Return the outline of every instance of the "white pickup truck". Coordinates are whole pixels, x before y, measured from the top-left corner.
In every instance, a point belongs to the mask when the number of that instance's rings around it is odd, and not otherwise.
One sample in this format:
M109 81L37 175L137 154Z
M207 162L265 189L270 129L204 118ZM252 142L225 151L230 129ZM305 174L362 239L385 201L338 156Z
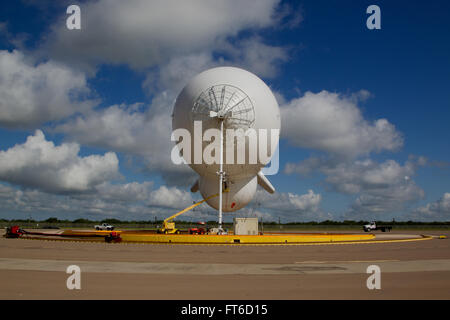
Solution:
M97 230L114 230L114 226L111 225L107 223L103 223L100 225L96 225L95 228Z
M363 226L363 230L366 232L377 230L381 230L383 232L387 231L391 231L392 227L392 226L377 225L375 221L370 222L370 223Z

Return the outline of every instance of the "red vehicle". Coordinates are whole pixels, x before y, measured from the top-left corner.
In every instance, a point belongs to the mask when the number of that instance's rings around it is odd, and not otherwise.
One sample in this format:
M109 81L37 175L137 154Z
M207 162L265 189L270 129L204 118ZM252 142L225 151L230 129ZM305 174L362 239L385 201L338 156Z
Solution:
M18 238L24 234L25 232L18 226L12 226L6 228L6 232L5 237L8 238Z
M205 222L199 222L196 224L200 226L198 227L193 227L189 229L189 234L199 234L201 235L206 234ZM202 226L204 227L201 227Z

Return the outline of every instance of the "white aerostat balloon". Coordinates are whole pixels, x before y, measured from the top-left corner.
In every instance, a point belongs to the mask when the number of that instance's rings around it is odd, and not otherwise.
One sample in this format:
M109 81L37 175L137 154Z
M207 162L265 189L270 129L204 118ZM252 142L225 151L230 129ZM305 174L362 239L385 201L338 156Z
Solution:
M205 155L210 155L219 159L221 121L223 125L223 160L224 184L228 191L223 194L222 210L228 212L237 210L248 204L254 197L258 183L266 190L272 194L275 190L266 177L262 174L261 169L268 164L278 144L280 125L280 116L278 104L269 87L257 76L243 69L232 67L219 67L207 70L199 74L189 81L177 98L173 112L172 128L174 132L185 129L189 134L190 141L179 141L178 146L181 155L191 168L199 174L200 178L192 187L191 191L195 192L199 190L204 198L218 193L220 185L219 181L220 161L213 163L207 161ZM215 209L219 209L219 197L213 197L206 202ZM208 129L218 132L219 136L210 137Z

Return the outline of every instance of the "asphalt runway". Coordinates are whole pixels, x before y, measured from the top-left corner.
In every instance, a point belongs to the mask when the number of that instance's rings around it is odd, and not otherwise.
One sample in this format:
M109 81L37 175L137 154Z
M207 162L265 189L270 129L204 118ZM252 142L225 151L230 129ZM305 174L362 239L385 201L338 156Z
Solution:
M0 299L198 299L266 299L270 300L285 299L450 299L450 239L428 239L416 241L343 244L296 245L287 246L271 245L252 246L247 245L182 245L148 244L113 244L84 242L8 239L0 237ZM449 235L448 231L414 231L375 233L378 240L421 238L421 234L432 235ZM66 272L68 265L78 265L81 270L81 290L67 290L66 281L69 276ZM379 266L381 273L381 289L369 290L366 285L368 277L367 268L372 265Z

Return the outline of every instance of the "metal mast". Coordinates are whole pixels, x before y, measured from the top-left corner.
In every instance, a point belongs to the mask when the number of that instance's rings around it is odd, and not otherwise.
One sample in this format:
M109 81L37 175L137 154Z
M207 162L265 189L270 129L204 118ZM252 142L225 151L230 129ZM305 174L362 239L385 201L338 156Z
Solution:
M225 119L219 117L220 125L220 152L219 173L218 171L219 177L219 224L218 222L219 233L222 233L222 208L223 194L222 190L223 186L223 174L224 176L223 167L223 120Z

